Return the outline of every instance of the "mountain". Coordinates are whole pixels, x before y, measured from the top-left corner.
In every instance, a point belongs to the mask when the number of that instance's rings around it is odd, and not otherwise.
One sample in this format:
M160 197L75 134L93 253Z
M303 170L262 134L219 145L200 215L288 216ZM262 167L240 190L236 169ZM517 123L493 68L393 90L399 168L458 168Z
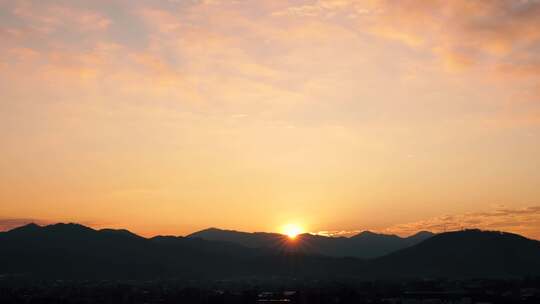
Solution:
M105 229L98 230L100 233L107 234L124 236L132 238L144 238L140 236L129 231L125 229L111 229L107 228Z
M0 234L0 274L12 274L51 278L79 278L92 279L115 278L126 279L159 278L187 278L192 279L217 278L260 275L265 276L298 274L320 276L331 274L349 273L363 264L360 260L351 265L344 260L315 256L307 256L300 253L252 249L234 243L170 236L159 236L147 239L124 230L96 230L77 224L59 224L44 226L30 224Z
M415 245L433 236L433 233L424 231L408 237L403 238L396 235L379 234L368 231L364 231L350 238L349 243L349 250L353 256L368 258L373 258L385 255L395 251Z
M410 246L417 244L434 236L435 234L431 232L427 231L420 231L415 234L408 237L406 239Z
M369 231L365 231L349 238L341 237L329 237L307 234L303 234L297 237L292 247L290 241L287 236L275 233L264 233L260 232L250 233L242 232L231 230L223 230L215 228L205 229L187 236L189 238L198 238L211 241L223 241L235 243L244 246L252 248L261 248L300 252L307 254L317 254L335 257L342 257L373 258L382 256L387 254L419 243L435 234L423 231L409 237L404 238L394 235L377 234Z
M253 233L242 232L233 230L224 230L216 228L211 228L199 231L186 236L188 238L196 238L211 241L221 241L234 243L251 248L271 248L278 247L285 243L288 243L288 237L284 235L276 233L257 232Z
M10 274L51 279L163 279L167 278L184 279L210 279L276 277L313 278L321 279L338 278L374 279L381 278L471 278L513 277L531 275L540 275L540 242L509 233L470 230L438 234L419 243L376 259L340 258L309 254L293 247L309 248L309 243L336 242L332 239L319 236L303 235L300 244L290 240L283 248L251 248L231 242L206 240L193 237L159 236L152 238L144 238L125 230L96 230L77 224L59 224L42 226L32 224L0 233L0 275ZM372 233L363 233L351 239L374 242L380 238ZM352 241L340 237L339 241ZM394 240L396 236L384 236Z
M480 277L519 277L525 275L540 275L540 242L526 238L516 234L492 231L483 231L474 229L444 233L434 236L416 245L377 259L372 262L368 271L379 275L391 277Z

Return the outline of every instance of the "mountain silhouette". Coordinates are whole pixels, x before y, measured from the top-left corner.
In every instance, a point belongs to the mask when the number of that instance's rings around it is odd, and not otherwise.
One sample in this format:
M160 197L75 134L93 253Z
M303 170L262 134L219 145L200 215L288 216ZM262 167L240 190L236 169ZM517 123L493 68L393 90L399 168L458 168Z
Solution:
M211 241L221 241L234 243L251 248L270 248L282 246L283 244L287 243L288 237L284 235L276 233L256 232L250 233L232 230L224 230L216 228L211 228L199 231L186 236L188 238L196 238Z
M182 278L187 279L261 277L283 276L305 278L358 278L362 279L411 277L416 278L436 277L449 278L474 277L483 278L540 275L540 242L509 233L470 230L438 234L419 243L384 256L368 260L356 258L340 258L294 250L295 245L308 249L308 242L334 242L327 237L304 235L303 243L293 241L276 248L253 248L222 240L209 240L193 237L159 236L151 238L144 238L125 230L115 230L109 229L97 230L77 224L59 224L44 226L30 224L0 234L0 273L52 279L80 278L89 279L109 279L113 278L134 279ZM379 239L372 233L362 233L348 241L357 239L374 241ZM275 234L262 234L268 237L283 237Z
M230 242L253 248L279 249L300 252L307 254L316 254L337 257L345 257L370 258L379 257L401 249L415 245L435 235L430 232L423 231L406 238L402 238L396 235L377 234L369 231L365 231L349 238L343 237L329 237L317 235L305 234L299 235L295 241L293 246L283 246L291 243L286 235L260 232L250 233L231 230L224 230L216 228L210 228L188 235L187 238L198 238L211 241L223 241Z
M370 265L370 271L394 277L398 276L411 277L423 276L428 277L517 277L525 275L540 275L540 242L526 238L516 234L493 231L483 231L475 229L458 231L439 234L416 245L374 260Z
M250 276L293 275L298 268L299 274L321 276L327 273L331 274L334 268L338 274L340 268L345 269L346 265L339 260L317 256L307 256L291 252L266 250L249 248L229 242L209 241L200 239L170 236L159 236L147 239L122 230L97 230L77 224L58 224L41 227L35 224L30 224L0 234L0 274L11 274L61 279L68 278L88 278L92 279L115 278L127 279L158 278L185 278L194 279ZM356 265L362 264L359 260Z

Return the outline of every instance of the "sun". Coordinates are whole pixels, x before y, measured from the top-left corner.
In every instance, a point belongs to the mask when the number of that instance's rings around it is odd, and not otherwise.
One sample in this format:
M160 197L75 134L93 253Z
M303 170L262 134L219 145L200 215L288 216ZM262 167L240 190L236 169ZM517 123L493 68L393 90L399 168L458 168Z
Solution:
M304 229L300 226L296 224L288 224L284 226L283 226L282 230L285 235L286 235L292 240L296 239L296 237L304 232Z

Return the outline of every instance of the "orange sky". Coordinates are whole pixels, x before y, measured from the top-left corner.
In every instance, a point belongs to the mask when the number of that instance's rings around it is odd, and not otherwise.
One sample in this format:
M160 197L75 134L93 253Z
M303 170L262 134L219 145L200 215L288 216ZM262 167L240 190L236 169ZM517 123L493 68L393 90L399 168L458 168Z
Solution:
M166 0L0 0L0 230L25 222L77 221L96 227L123 227L142 234L184 234L211 226L250 231L275 231L287 223L297 223L309 231L340 235L366 229L405 235L421 229L439 231L471 227L507 230L540 239L540 1L448 1L322 0L316 1Z

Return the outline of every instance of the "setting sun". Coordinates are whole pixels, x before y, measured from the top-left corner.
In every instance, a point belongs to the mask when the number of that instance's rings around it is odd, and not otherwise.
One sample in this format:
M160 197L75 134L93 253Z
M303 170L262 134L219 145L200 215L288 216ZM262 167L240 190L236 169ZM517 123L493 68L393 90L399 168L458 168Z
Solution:
M284 234L288 236L290 239L294 239L300 234L304 232L304 229L298 225L294 224L287 224L289 225L285 225L282 230Z

